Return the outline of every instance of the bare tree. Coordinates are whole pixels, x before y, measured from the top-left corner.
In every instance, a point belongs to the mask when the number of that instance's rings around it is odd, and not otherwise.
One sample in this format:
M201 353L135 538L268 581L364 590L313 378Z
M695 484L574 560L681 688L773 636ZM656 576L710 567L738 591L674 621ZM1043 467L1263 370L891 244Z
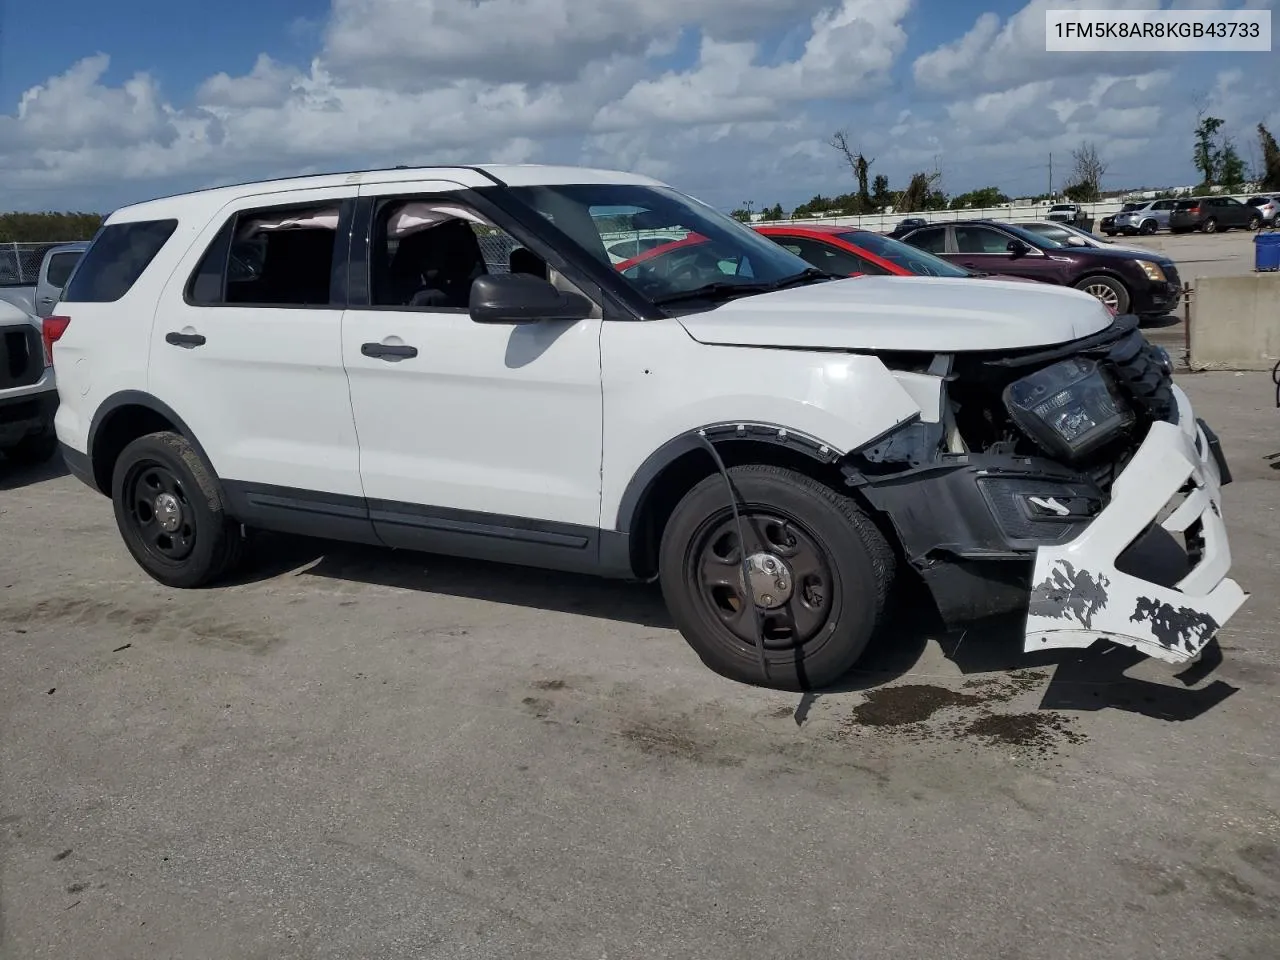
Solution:
M1078 191L1087 195L1089 200L1097 200L1100 192L1100 183L1108 168L1106 162L1101 158L1095 145L1090 141L1086 141L1077 149L1072 152L1073 168L1072 184L1082 189Z
M941 173L936 170L931 173L919 172L912 175L907 188L898 194L898 201L894 208L900 212L914 212L926 209L929 202L938 193L936 188L941 178Z
M868 212L872 207L872 203L868 185L869 171L870 166L874 163L874 159L867 160L861 152L855 152L849 144L847 135L845 131L837 131L827 143L841 154L850 167L852 172L858 183L858 195L859 203L863 208L860 212Z

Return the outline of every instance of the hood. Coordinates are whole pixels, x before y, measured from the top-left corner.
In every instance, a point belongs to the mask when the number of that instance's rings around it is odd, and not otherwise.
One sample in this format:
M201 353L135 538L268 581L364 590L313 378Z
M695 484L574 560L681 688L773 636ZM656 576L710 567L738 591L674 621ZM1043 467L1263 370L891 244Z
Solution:
M1113 317L1097 298L1072 288L1039 283L1017 283L991 279L877 276L843 279L735 299L704 312L678 318L693 339L703 344L821 349L963 352L1046 346L1084 337L1107 328Z
M1102 247L1070 247L1064 250L1060 249L1045 249L1046 255L1052 256L1073 253L1086 253L1092 256L1101 256L1109 259L1122 260L1144 259L1155 262L1164 263L1172 263L1167 254L1144 248L1108 244Z

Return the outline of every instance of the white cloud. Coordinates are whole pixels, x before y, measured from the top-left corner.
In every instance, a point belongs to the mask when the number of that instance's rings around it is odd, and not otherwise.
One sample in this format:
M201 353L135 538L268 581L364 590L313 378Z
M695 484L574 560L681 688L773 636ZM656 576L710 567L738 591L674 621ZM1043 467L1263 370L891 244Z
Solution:
M603 4L600 0L335 0L323 54L336 76L353 83L373 83L397 89L444 77L527 82L567 81L575 78L586 63L608 56L639 56L655 41L670 42L687 26L719 39L742 39L785 20L803 19L824 7L830 0L663 0Z
M223 72L207 78L197 91L196 100L199 104L237 108L264 107L278 104L289 96L297 72L276 62L269 55L261 54L257 59L250 74L239 77L232 77Z
M1096 69L1117 69L1116 54L1046 52L1045 15L1048 9L1091 8L1097 3L1065 0L1031 0L1001 26L999 17L989 12L979 15L971 29L959 38L917 57L913 65L914 82L923 90L935 93L948 93L958 89L1000 89L1038 79L1079 74ZM1109 0L1103 5L1108 9L1155 9L1160 7L1160 0ZM1124 68L1145 67L1152 55L1124 54Z
M698 63L689 70L639 82L624 97L602 110L595 123L599 129L619 129L658 122L701 123L772 118L786 104L815 99L837 97L859 98L874 95L907 42L901 22L911 5L911 0L846 0L838 7L819 13L812 19L810 36L799 58L777 65L759 65L760 44L752 42L722 42L703 37Z
M656 176L726 205L800 200L849 189L848 168L825 142L833 130L844 127L894 185L938 162L953 192L1009 178L1008 192L1042 189L1047 152L1065 158L1084 139L1095 139L1121 182L1188 182L1191 132L1200 101L1243 146L1259 120L1280 128L1274 109L1280 80L1276 57L1240 61L1045 54L1043 0L1033 0L1007 19L975 10L962 35L903 64L914 0L660 0L603 6L596 0L335 0L328 19L294 23L283 49L261 54L247 73L218 72L203 81L188 102L172 102L146 71L114 82L107 54L91 56L32 86L0 121L0 207L103 206L221 182L372 165L489 160L577 162L633 169Z

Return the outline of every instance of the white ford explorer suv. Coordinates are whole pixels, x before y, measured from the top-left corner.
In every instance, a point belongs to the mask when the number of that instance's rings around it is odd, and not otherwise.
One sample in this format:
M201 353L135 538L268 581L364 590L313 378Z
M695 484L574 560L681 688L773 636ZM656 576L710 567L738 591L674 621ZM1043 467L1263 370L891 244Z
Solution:
M1088 294L1056 286L914 277L831 278L737 221L650 178L615 172L531 165L380 170L233 186L118 209L91 244L50 322L60 402L55 425L70 470L112 500L123 541L147 574L174 588L212 583L236 563L244 530L267 529L614 577L659 580L675 624L709 667L743 681L796 690L831 684L856 662L880 621L894 577L921 577L946 623L1024 610L1026 650L1088 646L1103 638L1173 662L1193 658L1246 598L1232 579L1219 490L1230 479L1216 439L1172 381L1167 357ZM690 238L689 251L618 271L602 238L655 235ZM1178 578L1150 581L1129 554L1134 541L1162 535L1183 566Z

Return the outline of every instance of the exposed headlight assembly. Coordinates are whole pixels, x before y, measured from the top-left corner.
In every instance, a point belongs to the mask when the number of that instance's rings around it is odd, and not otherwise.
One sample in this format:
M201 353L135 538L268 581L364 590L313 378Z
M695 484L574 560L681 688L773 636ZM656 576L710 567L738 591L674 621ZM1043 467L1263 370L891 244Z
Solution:
M1084 458L1130 428L1135 420L1134 413L1117 391L1112 379L1091 360L1075 358L1054 364L1009 385L1002 394L1005 406L1016 425L1050 455L1074 462Z

